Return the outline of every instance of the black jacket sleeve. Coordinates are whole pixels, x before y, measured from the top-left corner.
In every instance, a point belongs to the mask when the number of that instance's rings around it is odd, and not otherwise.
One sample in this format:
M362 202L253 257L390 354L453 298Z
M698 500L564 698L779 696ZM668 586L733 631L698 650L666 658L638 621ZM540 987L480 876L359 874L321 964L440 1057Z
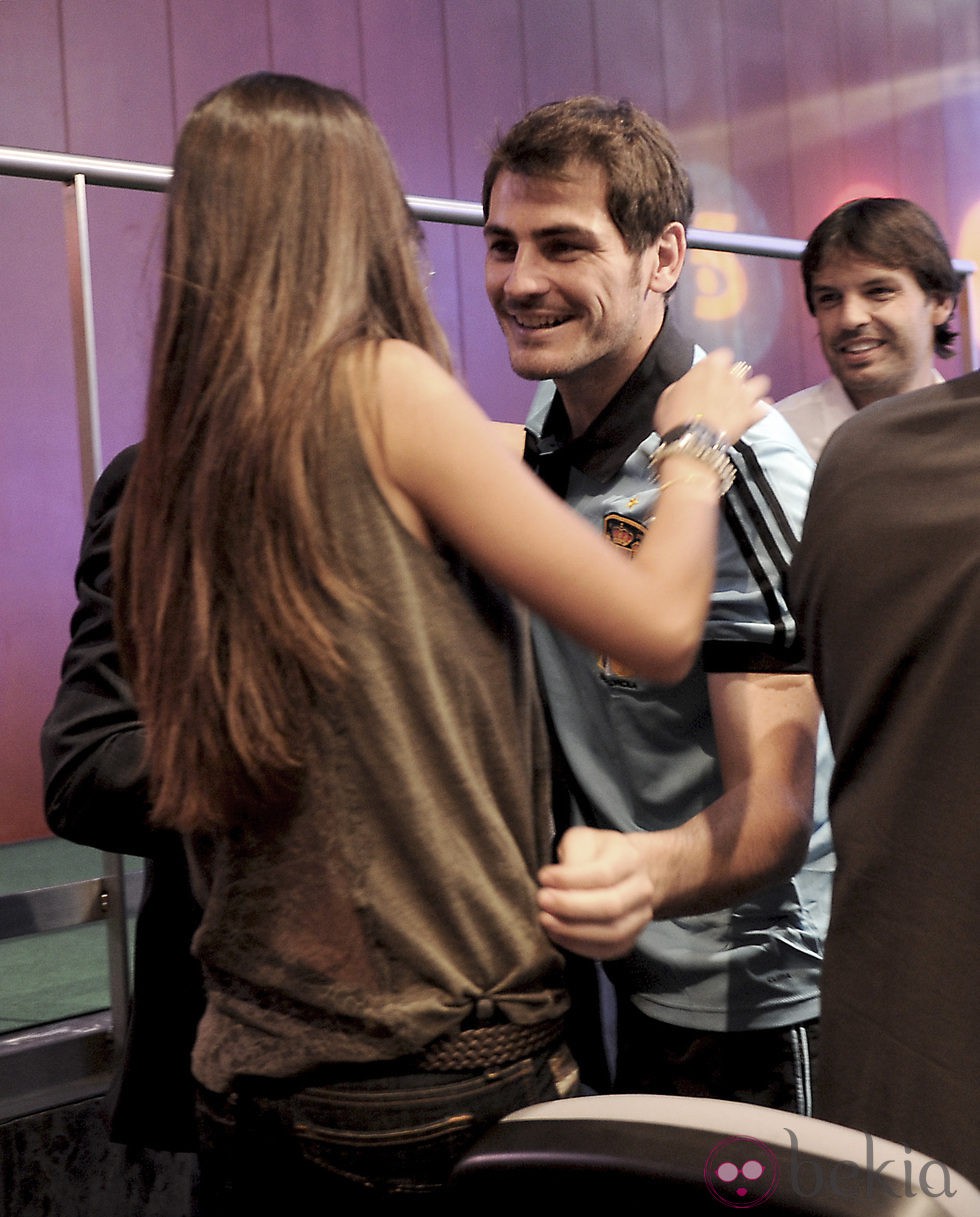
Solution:
M123 490L137 454L136 446L125 449L109 464L93 491L75 578L77 605L71 620L71 639L63 662L59 690L41 733L45 813L51 831L74 842L108 851L153 857L164 834L148 826L150 804L144 758L144 735L129 686L122 676L113 629L112 583L110 565L112 531Z
M192 896L182 842L177 832L149 827L150 800L144 758L144 734L128 683L122 678L114 631L110 562L112 528L137 449L126 449L109 465L95 487L84 532L76 575L77 606L71 620L71 639L63 662L61 683L41 734L46 819L53 832L77 843L113 852L146 856L144 895L136 925L133 997L123 1065L118 1069L111 1097L110 1139L130 1145L178 1151L195 1149L194 1088L189 1059L205 998L201 969L191 954L191 941L202 912Z

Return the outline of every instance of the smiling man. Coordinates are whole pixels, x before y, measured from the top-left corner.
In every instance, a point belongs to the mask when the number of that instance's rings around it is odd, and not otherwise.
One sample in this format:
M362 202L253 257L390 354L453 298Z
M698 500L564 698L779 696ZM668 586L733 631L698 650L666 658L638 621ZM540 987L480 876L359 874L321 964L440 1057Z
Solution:
M541 622L534 622L535 653L552 729L556 821L597 825L629 834L657 892L655 915L630 956L605 967L617 994L616 1090L705 1095L807 1112L819 999L818 985L832 868L823 796L812 819L818 707L810 677L802 671L794 619L787 609L783 581L802 521L813 467L789 426L772 410L730 451L737 477L725 499L711 608L699 663L677 687L646 682L610 656L591 653ZM660 392L685 372L701 352L671 323L666 302L682 270L693 200L689 179L664 128L630 104L586 96L534 109L497 143L484 178L486 285L517 375L556 386L530 412L524 457L545 481L628 557L642 542L659 493L650 460L662 446L703 442L696 433L658 435L655 415ZM599 1027L572 1029L585 1080L603 1086ZM541 892L542 922L560 945L561 891ZM572 977L574 1011L589 1009ZM830 757L820 750L822 777Z
M842 205L823 220L809 237L801 262L807 304L816 320L822 349L833 376L785 399L777 407L792 425L816 461L833 430L860 409L874 402L943 381L933 365L934 357L947 358L953 354L951 321L961 284L940 231L931 217L913 202L894 198L861 198Z

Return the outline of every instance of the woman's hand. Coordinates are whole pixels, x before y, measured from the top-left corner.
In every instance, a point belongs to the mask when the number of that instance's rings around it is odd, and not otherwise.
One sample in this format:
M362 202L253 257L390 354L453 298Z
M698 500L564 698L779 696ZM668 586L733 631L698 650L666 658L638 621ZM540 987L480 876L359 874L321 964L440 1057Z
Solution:
M762 375L749 376L751 369L743 363L733 365L731 351L721 349L711 353L699 361L679 380L667 388L660 396L654 415L654 428L662 436L678 427L695 422L709 429L725 443L734 443L745 431L765 414L767 407L762 401L770 386L769 377Z

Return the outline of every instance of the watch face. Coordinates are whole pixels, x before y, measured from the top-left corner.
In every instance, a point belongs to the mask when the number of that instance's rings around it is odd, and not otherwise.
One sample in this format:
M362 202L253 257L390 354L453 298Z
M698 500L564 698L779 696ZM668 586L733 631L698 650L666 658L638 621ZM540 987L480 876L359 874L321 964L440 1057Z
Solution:
M685 454L704 463L719 478L721 495L725 495L735 481L735 469L728 452L728 448L708 429L696 423L690 423L683 429L683 433L675 440L663 440L650 459L650 474L659 478L659 467L668 456L675 454Z

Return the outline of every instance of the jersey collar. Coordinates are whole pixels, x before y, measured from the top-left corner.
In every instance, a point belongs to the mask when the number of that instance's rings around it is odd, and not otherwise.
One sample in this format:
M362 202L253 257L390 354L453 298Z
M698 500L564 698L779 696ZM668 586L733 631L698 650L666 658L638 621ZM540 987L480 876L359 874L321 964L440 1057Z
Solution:
M633 452L653 431L653 409L662 391L693 366L695 347L665 318L664 324L639 365L607 405L580 436L572 438L567 414L558 390L545 408L539 430L534 417L529 419L526 432L525 459L554 490L564 495L570 469L575 468L601 483L610 481Z

